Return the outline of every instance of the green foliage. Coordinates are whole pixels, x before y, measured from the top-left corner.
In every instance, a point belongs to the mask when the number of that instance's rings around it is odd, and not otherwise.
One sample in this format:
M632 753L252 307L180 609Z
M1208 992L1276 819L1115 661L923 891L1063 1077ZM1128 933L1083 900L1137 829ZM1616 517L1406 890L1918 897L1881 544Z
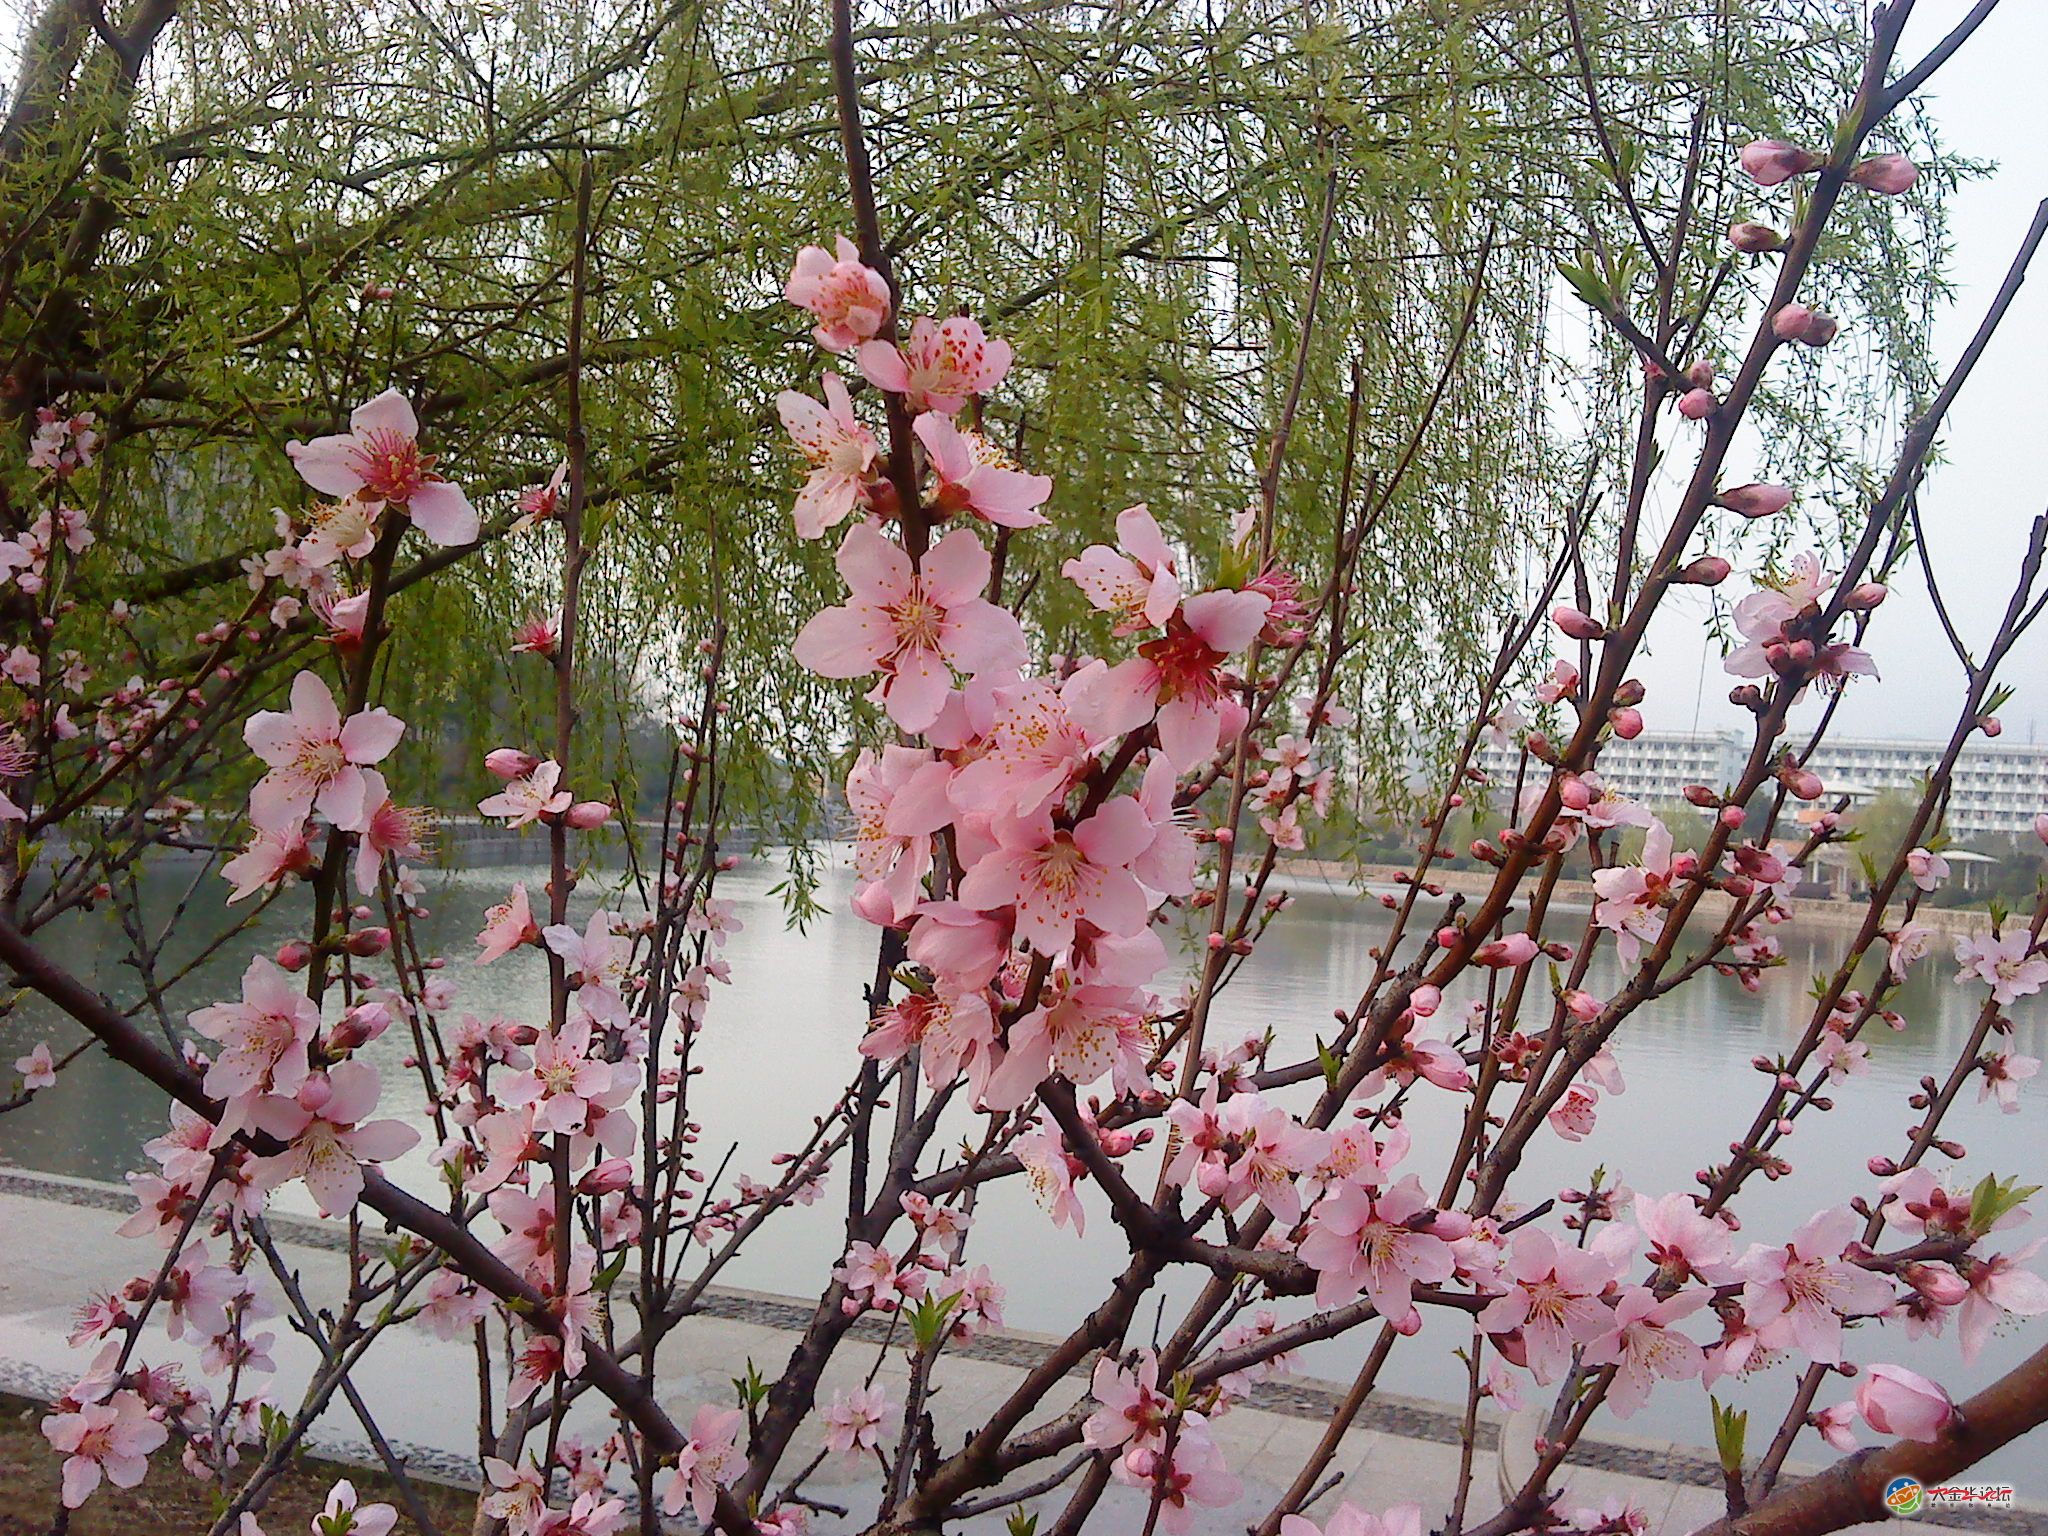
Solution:
M18 413L60 395L103 414L113 434L92 516L127 575L92 594L141 604L160 649L239 603L240 560L272 542L273 508L309 505L281 450L389 384L417 401L431 446L484 510L490 541L473 559L399 594L389 704L448 743L413 792L472 785L481 750L541 738L545 691L530 660L503 654L512 624L557 602L554 529L508 534L512 497L562 457L568 259L578 155L595 156L597 224L585 393L593 467L584 708L612 720L603 766L626 795L663 764L626 725L694 707L696 650L720 607L728 619L730 814L794 844L818 835L850 741L878 734L875 712L789 663L794 626L838 593L829 550L790 534L798 465L774 419L778 388L815 388L821 361L779 288L795 249L849 226L819 5L622 0L567 7L512 0L335 5L215 0L183 9L131 89L75 6L50 6L0 145L0 192L21 234L0 262L0 310ZM1339 521L1353 365L1361 399L1352 504L1382 506L1365 553L1342 698L1360 718L1342 769L1352 796L1391 805L1455 720L1525 578L1524 556L1553 542L1588 455L1546 412L1559 387L1595 437L1630 415L1634 361L1550 307L1562 261L1624 314L1642 283L1559 18L1502 0L1345 4L1311 14L1269 1L1129 7L914 0L867 12L858 45L884 227L913 313L969 308L1017 343L1020 365L982 426L993 441L1055 479L1054 530L1012 543L1004 597L1029 592L1033 641L1047 654L1103 645L1106 632L1057 570L1127 504L1147 501L1202 568L1226 516L1254 496L1296 354L1328 178L1337 183L1329 272L1278 496L1279 555L1314 587ZM1729 151L1755 131L1823 141L1861 49L1842 6L1810 0L1707 9L1670 0L1593 0L1579 8L1622 178L1655 222L1681 195L1692 113L1706 114L1688 261L1712 273L1727 219L1756 211ZM1941 232L1923 197L1857 200L1822 265L1827 298L1871 341L1867 353L1799 370L1762 403L1767 460L1825 466L1818 503L1844 510L1867 481L1868 436L1925 383L1920 344ZM1737 263L1707 302L1706 336L1744 315L1759 276ZM787 891L801 909L812 865L797 855Z

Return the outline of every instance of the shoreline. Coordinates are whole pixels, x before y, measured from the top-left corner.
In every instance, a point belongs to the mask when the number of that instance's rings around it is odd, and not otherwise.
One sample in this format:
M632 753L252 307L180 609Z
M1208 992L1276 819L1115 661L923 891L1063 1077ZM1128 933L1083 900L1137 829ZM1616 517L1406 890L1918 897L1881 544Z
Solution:
M1400 892L1411 867L1290 857L1275 865L1275 878L1287 883L1328 890L1333 894L1362 887L1367 893ZM1849 931L1860 927L1869 911L1865 901L1793 896L1783 901L1792 914L1792 924ZM1959 935L1987 928L1989 919L1980 907L1921 907L1914 920L1942 935ZM1490 888L1493 875L1474 870L1437 870L1429 878L1447 894L1480 895ZM1556 885L1551 909L1589 910L1597 896L1591 881L1561 878ZM1723 892L1708 892L1701 905L1709 913L1725 914L1729 899Z

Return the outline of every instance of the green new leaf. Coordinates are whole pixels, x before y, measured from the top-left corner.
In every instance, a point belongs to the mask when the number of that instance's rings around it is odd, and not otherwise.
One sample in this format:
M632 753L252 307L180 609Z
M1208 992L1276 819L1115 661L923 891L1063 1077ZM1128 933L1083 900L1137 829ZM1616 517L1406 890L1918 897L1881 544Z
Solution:
M1743 1466L1748 1414L1746 1410L1739 1412L1710 1396L1715 1442L1720 1464L1725 1474L1739 1474Z
M1981 1236L1991 1231L2002 1218L2017 1208L2039 1190L2041 1186L2018 1186L2016 1178L2001 1179L1995 1175L1987 1175L1973 1190L1969 1222L1971 1233Z

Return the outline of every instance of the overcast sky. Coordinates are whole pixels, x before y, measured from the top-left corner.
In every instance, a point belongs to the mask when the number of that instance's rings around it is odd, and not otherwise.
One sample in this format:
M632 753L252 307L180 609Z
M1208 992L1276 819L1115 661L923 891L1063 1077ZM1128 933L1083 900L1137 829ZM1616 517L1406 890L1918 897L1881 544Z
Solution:
M1921 498L1929 550L1952 616L1973 653L1979 655L2004 610L2031 519L2048 507L2048 250L2043 251L2000 332L1974 372L1942 436L1946 461L1932 473ZM1935 333L1935 356L1944 371L1966 345L2048 187L2048 138L2036 116L2048 70L2048 2L2006 0L1930 85L1927 95L1948 152L1997 164L1993 174L1966 185L1949 200L1955 302ZM1945 739L1953 723L1962 674L1927 598L1917 562L1908 562L1872 628L1869 643L1883 677L1852 684L1835 734ZM1747 721L1725 698L1731 684L1714 645L1702 643L1703 604L1691 593L1667 605L1649 634L1653 652L1636 669L1651 691L1646 711L1653 729L1715 728ZM2048 618L2042 620L2000 671L2020 691L2002 713L2006 741L2048 741ZM1905 36L1902 59L1915 60L1968 11L1968 0L1921 0ZM1748 589L1739 571L1722 590L1732 597ZM1811 696L1794 715L1795 726L1819 708Z

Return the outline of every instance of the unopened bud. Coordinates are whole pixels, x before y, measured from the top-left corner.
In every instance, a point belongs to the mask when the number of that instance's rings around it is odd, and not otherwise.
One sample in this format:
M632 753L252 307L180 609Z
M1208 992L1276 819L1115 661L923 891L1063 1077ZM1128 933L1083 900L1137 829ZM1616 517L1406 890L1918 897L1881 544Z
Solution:
M601 826L611 818L612 808L608 803L597 801L585 801L573 804L563 817L567 825L578 830L589 830Z
M1818 799L1825 791L1824 781L1815 773L1804 768L1788 767L1778 775L1788 791L1799 799L1810 801Z
M275 963L286 972L298 972L308 964L314 952L310 944L302 940L292 940L281 945L275 955Z
M632 1163L627 1159L616 1157L602 1160L581 1177L577 1186L579 1192L588 1195L604 1195L631 1188L633 1181Z
M1848 180L1865 188L1884 195L1898 195L1909 189L1917 181L1918 169L1905 155L1892 153L1875 156L1858 163L1849 173Z
M1720 405L1717 399L1708 389L1697 388L1686 391L1679 399L1676 407L1680 415L1689 421L1702 421L1714 414Z
M1748 483L1719 492L1715 503L1744 517L1754 519L1772 515L1785 509L1793 499L1793 491L1787 486L1764 483Z
M1618 707L1609 712L1608 721L1616 736L1630 741L1640 735L1644 728L1644 722L1640 711L1632 707Z
M1571 638L1584 641L1598 640L1606 634L1606 628L1586 613L1568 604L1559 604L1551 610L1551 621L1564 633Z
M379 926L353 930L348 935L345 948L350 955L359 958L370 958L383 953L390 948L391 934L388 928Z
M1770 226L1752 221L1738 221L1731 224L1728 230L1728 241L1736 250L1753 255L1773 253L1782 249L1785 243L1784 236Z
M1782 140L1759 139L1745 145L1739 153L1739 163L1743 171L1759 186L1770 187L1817 169L1824 162L1812 152Z
M524 777L532 773L539 765L540 759L529 753L513 748L499 748L488 753L484 760L485 768L499 779L508 781Z
M1673 579L1676 583L1715 586L1726 580L1732 569L1730 562L1720 556L1702 556L1677 571Z

